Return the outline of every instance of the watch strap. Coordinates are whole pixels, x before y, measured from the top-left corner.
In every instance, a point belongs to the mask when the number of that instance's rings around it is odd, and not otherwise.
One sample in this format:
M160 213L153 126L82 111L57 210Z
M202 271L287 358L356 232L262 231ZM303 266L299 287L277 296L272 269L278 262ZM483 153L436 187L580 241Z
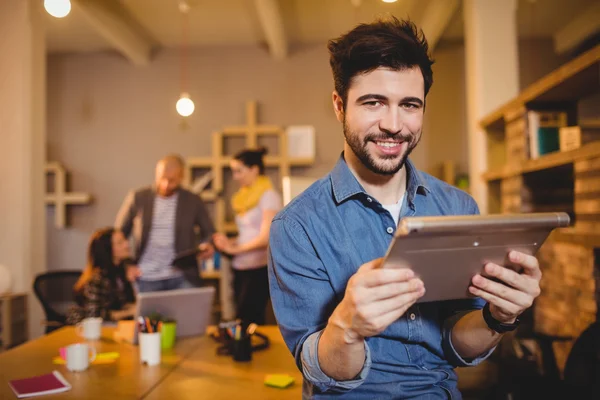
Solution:
M504 333L509 332L514 330L518 327L520 322L518 318L511 324L503 323L495 319L492 315L489 307L489 303L486 303L482 311L483 317L485 321L489 328L498 333Z

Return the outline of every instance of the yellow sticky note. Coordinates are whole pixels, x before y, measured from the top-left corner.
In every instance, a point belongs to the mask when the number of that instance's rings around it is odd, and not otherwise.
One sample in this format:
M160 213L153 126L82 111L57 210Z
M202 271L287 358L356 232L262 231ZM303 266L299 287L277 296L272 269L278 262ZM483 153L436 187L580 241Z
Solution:
M289 386L294 383L294 378L286 374L270 374L266 376L264 381L265 385L278 388L285 388Z
M107 352L103 353L98 353L96 356L96 360L103 360L112 359L116 359L120 357L120 354L117 352Z
M62 358L59 356L57 356L52 359L53 363L56 364L62 365L66 364L66 361Z
M98 357L93 361L90 364L95 365L110 364L115 362L117 358L113 357L104 357L98 358ZM63 365L67 364L65 360L59 356L53 358L52 363L53 361L53 364Z

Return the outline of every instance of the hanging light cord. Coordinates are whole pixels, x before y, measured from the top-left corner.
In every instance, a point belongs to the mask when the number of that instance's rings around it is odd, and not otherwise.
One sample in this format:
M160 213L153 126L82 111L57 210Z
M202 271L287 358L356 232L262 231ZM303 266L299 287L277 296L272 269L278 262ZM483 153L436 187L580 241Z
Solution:
M180 10L183 14L182 23L182 37L183 41L181 49L181 91L182 93L186 92L187 83L187 76L188 70L187 66L188 60L188 30L189 6L185 0L180 3Z

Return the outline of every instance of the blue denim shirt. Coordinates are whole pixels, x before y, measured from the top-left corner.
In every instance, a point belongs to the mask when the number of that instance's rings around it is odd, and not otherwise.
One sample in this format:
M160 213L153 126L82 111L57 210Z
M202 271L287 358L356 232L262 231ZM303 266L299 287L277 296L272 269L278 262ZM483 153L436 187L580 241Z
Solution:
M330 174L317 182L296 198L274 218L271 229L269 252L269 283L275 315L285 341L304 376L303 398L322 399L336 397L347 399L432 398L461 398L453 366L475 365L487 357L494 349L474 360L465 360L458 355L451 343L450 332L457 320L469 310L482 308L484 303L480 298L414 305L400 318L380 334L365 340L366 357L363 369L355 379L348 381L336 381L324 374L319 365L317 351L319 338L334 309L343 298L348 280L362 264L385 255L396 229L392 216L378 201L367 194L349 169L342 156ZM407 189L400 216L453 215L478 214L478 207L469 195L418 170L407 160ZM440 265L440 275L444 266Z

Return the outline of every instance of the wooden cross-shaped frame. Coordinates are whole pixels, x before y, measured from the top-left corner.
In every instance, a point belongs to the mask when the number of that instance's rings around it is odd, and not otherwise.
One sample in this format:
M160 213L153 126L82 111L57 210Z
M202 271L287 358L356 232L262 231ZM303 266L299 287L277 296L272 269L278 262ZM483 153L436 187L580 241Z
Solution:
M224 186L223 175L224 168L228 168L232 157L223 154L223 143L226 137L246 137L245 148L257 148L259 136L277 136L279 151L277 156L265 156L265 166L270 167L278 167L280 176L289 176L291 167L298 166L311 166L314 162L314 158L289 158L288 153L288 145L286 133L281 126L257 124L257 103L249 100L246 107L246 125L225 126L221 131L212 133L212 155L208 157L194 157L186 159L186 173L185 183L190 186L194 168L211 168L213 178L211 190L202 192L201 196L204 201L215 201L215 225L217 230L221 232L235 233L237 229L234 223L225 221L226 217L226 204L222 194Z
M68 205L76 205L89 204L92 200L90 194L86 193L66 192L66 170L60 163L56 162L46 163L45 170L46 174L54 174L54 192L45 194L45 203L48 205L55 205L55 226L60 229L64 228L66 225L66 210Z

